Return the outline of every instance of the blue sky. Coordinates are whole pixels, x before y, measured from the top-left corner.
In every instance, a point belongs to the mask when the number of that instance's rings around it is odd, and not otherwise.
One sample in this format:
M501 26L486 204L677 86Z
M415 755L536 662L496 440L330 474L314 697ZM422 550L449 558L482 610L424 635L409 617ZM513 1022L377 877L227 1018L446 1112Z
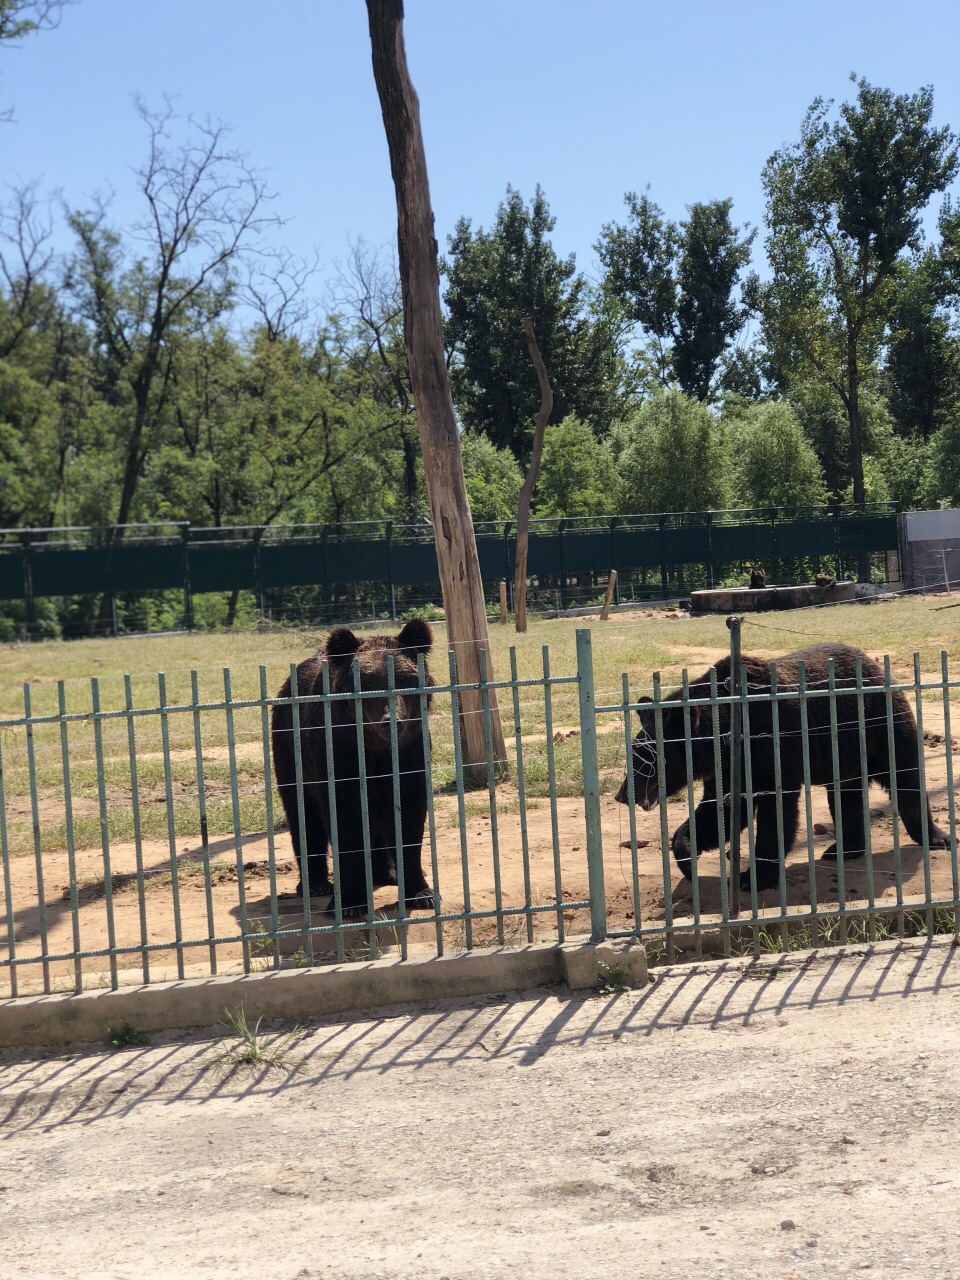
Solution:
M816 95L841 99L851 93L850 71L900 92L933 84L938 122L960 129L960 7L952 0L802 0L677 1L656 5L617 0L406 0L406 45L421 108L440 244L461 214L489 226L508 182L528 196L540 182L558 219L554 244L592 274L596 267L592 246L604 222L622 217L624 191L646 188L672 218L694 200L732 196L736 221L760 224L763 208L760 170L773 149L796 138L804 111ZM0 104L13 104L17 123L0 126L5 177L37 179L78 207L92 191L113 188L117 222L138 213L130 173L143 155L144 132L131 104L136 93L155 105L169 93L183 112L222 118L279 194L274 209L289 222L277 236L298 253L316 248L328 271L354 238L393 243L396 211L371 67L364 0L162 0L82 0L66 11L61 28L0 52Z

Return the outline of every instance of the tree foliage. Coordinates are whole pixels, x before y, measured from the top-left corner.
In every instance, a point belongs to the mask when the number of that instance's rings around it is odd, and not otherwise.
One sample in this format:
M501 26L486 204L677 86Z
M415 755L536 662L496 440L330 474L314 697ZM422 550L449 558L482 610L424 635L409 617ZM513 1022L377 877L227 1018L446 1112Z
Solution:
M778 507L795 508L820 505L827 500L827 491L820 463L795 411L787 402L769 402L747 406L730 416L727 423L734 469L733 482L733 498L735 505L743 507Z
M643 404L633 419L619 434L615 449L617 468L620 476L619 509L626 512L702 511L729 507L731 497L730 463L722 424L707 406L674 389L659 392Z
M675 225L648 196L626 193L628 216L626 224L607 223L596 247L605 271L605 285L646 339L658 381L664 386L674 382L685 392L704 402L714 394L722 359L746 322L747 312L738 295L739 278L748 264L755 231L737 228L731 220L731 199L695 203L689 207L687 219Z
M957 141L948 129L932 125L933 93L928 87L913 95L898 95L860 79L855 102L843 104L833 118L830 103L816 98L803 120L800 141L773 154L764 171L768 234L766 244L773 279L763 285L753 281L753 295L762 313L765 338L784 378L815 377L840 400L847 420L852 491L855 502L866 500L861 390L878 362L893 304L896 277L906 251L919 249L922 214L935 194L944 191L957 170Z
M522 318L530 315L554 393L553 423L574 412L599 433L607 429L616 404L618 364L616 324L593 297L584 277L576 272L575 257L559 258L549 238L556 223L542 190L538 187L528 207L519 192L508 188L492 230L476 229L464 217L455 226L442 267L448 282L443 300L447 309L446 338L451 354L451 380L458 411L466 429L485 433L498 447L508 447L522 460L529 455L532 431L540 401L538 382L528 354Z

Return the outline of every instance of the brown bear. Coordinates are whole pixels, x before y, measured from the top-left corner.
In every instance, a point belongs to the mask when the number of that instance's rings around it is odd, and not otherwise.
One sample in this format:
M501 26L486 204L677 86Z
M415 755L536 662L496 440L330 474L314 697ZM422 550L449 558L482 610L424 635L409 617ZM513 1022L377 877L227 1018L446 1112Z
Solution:
M778 692L798 689L798 665L804 662L807 689L816 695L828 688L828 661L834 664L836 695L836 735L832 734L829 696L811 696L807 702L810 783L826 787L831 815L842 834L844 860L865 856L865 788L871 781L890 791L887 705L882 668L859 649L838 643L819 643L792 652L776 660ZM757 889L777 887L780 869L771 701L749 703L749 729L755 814L755 868ZM641 726L632 747L635 802L647 810L687 785L686 746L681 689L670 694L662 713L666 796L660 796L657 773L655 715L648 705L638 709ZM950 839L920 802L917 730L912 708L903 692L893 691L890 695L899 815L910 836L920 845L926 830L930 848L947 848ZM689 707L693 776L704 782L703 797L694 814L697 853L719 848L719 837L712 707L702 704ZM800 699L779 700L779 733L783 803L779 808L785 854L795 843L804 783ZM730 832L730 704L718 707L726 833ZM743 655L749 695L771 693L769 662ZM672 835L673 854L682 873L691 879L691 826L689 818ZM862 776L857 695L848 691L855 687L857 658L861 662L867 781ZM690 700L710 698L709 670L689 683ZM729 690L730 658L715 664L721 695ZM841 789L838 823L834 785L834 753ZM740 801L739 825L742 830L750 818L743 792ZM626 778L616 797L620 803L629 803ZM837 859L836 843L825 852L824 858ZM741 875L741 888L750 890L750 875Z
M832 588L837 585L836 577L820 572L815 575L815 585L822 589Z
M751 569L750 578L750 589L761 589L765 588L765 570L761 567L756 567Z
M394 657L394 687L402 692L395 699L399 781L401 844L398 848L395 818L390 706L388 696L361 698L371 880L374 888L398 883L398 860L402 863L406 909L433 909L435 899L422 870L421 851L427 808L426 778L417 657L430 652L433 636L427 620L418 617L407 622L399 634L358 637L346 627L333 628L316 654L297 667L298 695L322 694L322 660L328 660L330 692L342 694L353 691L353 661L358 658L361 691L388 690L388 654ZM335 862L344 915L356 917L368 912L367 870L360 787L356 698L345 698L329 704L338 852ZM332 894L326 854L331 843L326 717L322 700L299 703L304 838L310 895ZM291 703L274 706L271 733L276 780L298 862L301 856L301 835ZM291 697L289 677L278 693L279 699ZM302 876L296 892L303 894ZM427 671L426 684L434 684Z

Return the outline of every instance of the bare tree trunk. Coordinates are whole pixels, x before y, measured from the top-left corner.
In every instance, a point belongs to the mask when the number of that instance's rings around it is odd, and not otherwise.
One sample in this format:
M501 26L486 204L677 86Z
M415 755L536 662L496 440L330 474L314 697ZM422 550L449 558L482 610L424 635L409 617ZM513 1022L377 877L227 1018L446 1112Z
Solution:
M545 428L553 406L553 396L546 369L537 344L531 317L527 316L523 321L529 353L537 374L541 395L541 405L535 428L530 466L519 495L516 537L515 588L514 593L515 629L518 634L527 631L526 609L529 512L533 494L539 477Z
M455 650L460 682L473 683L480 681L480 652L485 652L488 677L493 678L485 604L473 525L463 474L459 437L444 353L436 241L417 97L408 72L403 35L403 0L367 0L374 74L382 110L397 201L399 261L404 315L404 333L410 380L420 434L450 646ZM485 776L486 747L480 693L467 690L461 694L461 729L470 780L479 781ZM503 768L506 752L495 692L490 690L493 754Z

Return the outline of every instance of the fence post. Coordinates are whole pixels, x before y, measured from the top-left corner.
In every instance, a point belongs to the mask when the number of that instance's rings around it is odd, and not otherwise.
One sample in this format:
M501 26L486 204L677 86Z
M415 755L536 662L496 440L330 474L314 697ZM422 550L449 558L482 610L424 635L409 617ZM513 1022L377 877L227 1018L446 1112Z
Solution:
M194 628L193 602L190 570L189 547L190 524L183 524L180 529L182 548L182 571L183 593L184 627L189 631Z
M590 629L578 629L576 633L577 668L579 696L580 726L588 881L591 910L591 939L594 943L602 941L606 936L606 912L602 840L600 818L600 789L597 744L594 675Z
M730 633L730 691L734 700L731 705L730 766L730 818L729 827L730 893L730 909L731 917L739 916L740 876L740 827L741 806L742 708L739 700L741 692L741 633L742 617L732 616L725 621ZM717 802L723 804L723 798L720 794ZM748 822L752 820L752 815L748 815Z

